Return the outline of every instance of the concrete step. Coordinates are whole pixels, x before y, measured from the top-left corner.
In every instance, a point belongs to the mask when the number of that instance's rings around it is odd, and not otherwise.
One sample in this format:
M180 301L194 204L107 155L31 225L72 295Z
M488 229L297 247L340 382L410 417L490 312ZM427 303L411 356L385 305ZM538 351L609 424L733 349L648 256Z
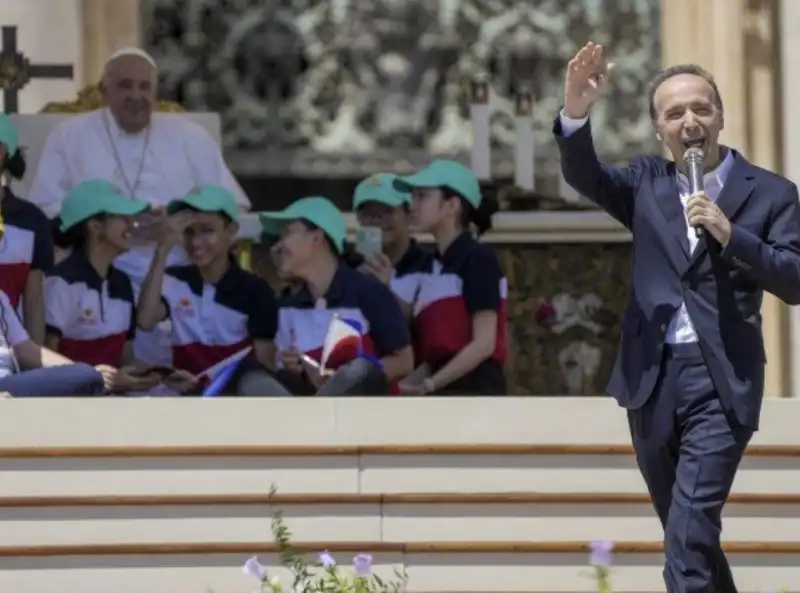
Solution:
M609 483L620 493L645 493L645 488L630 447L623 445L398 445L289 447L273 446L168 447L0 448L0 496L34 496L44 491L53 496L89 495L200 494L259 494L268 491L271 484L278 484L284 493L497 492L596 492L606 490ZM733 492L787 494L800 492L800 446L753 445L744 457Z
M130 544L143 541L154 543L215 541L222 542L253 541L270 538L270 518L275 507L281 508L295 539L303 541L387 541L391 542L524 541L547 542L555 539L580 542L601 539L616 541L659 541L663 534L647 495L614 493L486 493L438 494L414 493L377 495L367 494L278 494L271 498L267 495L111 496L41 497L0 497L0 546L24 546L86 544ZM733 494L725 514L724 541L791 542L800 534L800 495Z
M216 593L231 593L251 590L253 585L238 568L246 557L258 552L266 565L275 565L275 558L269 556L272 546L254 542L225 543L203 542L199 543L145 544L94 546L57 546L26 548L0 547L0 590L18 593L40 593L44 591L79 591L83 593L107 593L109 578L113 574L115 593L194 593L211 589ZM329 549L343 565L359 550L374 553L378 573L385 577L396 568L404 568L408 572L410 593L513 591L542 592L592 592L595 586L587 570L588 544L575 542L471 542L395 544L383 542L323 542L299 544L312 550ZM800 542L774 543L729 542L726 547L740 590L759 591L791 587L800 581ZM614 593L627 593L663 590L661 544L654 542L628 542L618 544L612 572L612 581Z

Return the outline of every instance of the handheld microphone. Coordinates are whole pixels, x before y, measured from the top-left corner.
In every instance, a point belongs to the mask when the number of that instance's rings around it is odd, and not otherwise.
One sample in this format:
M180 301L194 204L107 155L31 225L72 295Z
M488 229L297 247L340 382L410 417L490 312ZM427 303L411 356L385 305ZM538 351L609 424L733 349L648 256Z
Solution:
M703 174L704 166L704 154L701 148L696 147L692 147L685 151L683 158L689 183L690 195L704 190ZM704 230L702 226L694 227L696 237L699 238L703 236Z

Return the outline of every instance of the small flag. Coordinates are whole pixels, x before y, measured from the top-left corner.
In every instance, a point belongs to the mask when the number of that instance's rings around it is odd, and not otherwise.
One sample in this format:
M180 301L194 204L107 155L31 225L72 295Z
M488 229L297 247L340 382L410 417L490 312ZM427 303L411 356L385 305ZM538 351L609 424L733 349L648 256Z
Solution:
M253 347L248 347L239 351L206 369L196 376L197 380L207 377L210 379L208 386L203 390L202 397L215 397L220 394L241 362L251 351Z
M323 346L323 350L320 362L322 370L325 370L331 358L343 350L354 349L358 358L363 355L363 345L362 326L358 321L342 318L338 315L334 315L329 326L328 330Z
M202 397L206 398L210 398L218 396L229 381L241 361L240 360L236 360L220 370L212 379L202 393Z

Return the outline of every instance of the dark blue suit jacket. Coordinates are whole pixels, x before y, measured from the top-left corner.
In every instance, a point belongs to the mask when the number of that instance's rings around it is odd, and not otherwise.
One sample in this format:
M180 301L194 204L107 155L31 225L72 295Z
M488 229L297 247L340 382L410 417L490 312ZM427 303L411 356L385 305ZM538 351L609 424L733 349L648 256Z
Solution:
M667 327L684 300L708 368L723 405L744 425L757 430L763 394L765 357L760 312L764 289L791 305L800 304L800 207L796 185L780 176L749 163L741 154L734 152L735 159L717 203L732 224L732 236L725 250L707 232L690 255L684 211L678 193L675 163L656 156L637 157L626 167L613 167L600 164L593 146L590 122L567 137L562 136L560 122L557 118L554 131L561 155L561 169L568 184L593 201L632 231L632 278L627 305L620 320L621 342L617 359L607 390L624 408L635 409L644 405L654 390L660 369Z

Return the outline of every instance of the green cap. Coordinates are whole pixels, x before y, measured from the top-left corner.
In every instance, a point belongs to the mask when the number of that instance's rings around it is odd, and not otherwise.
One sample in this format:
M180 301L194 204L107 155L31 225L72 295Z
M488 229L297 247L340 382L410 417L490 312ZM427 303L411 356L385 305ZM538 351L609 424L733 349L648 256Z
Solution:
M449 189L459 194L476 209L480 206L482 199L479 182L470 169L457 161L447 160L435 160L427 167L411 175L398 178L395 182L395 188L408 193L418 188L435 188L440 187Z
M169 203L167 207L167 213L172 214L187 207L201 212L224 214L234 221L239 221L239 210L236 204L234 196L227 190L219 186L213 185L201 185L193 188L182 198Z
M137 201L123 194L121 190L106 180L98 179L93 179L81 183L69 191L61 205L61 231L65 232L76 225L97 215L106 214L120 216L133 216L145 211L149 207L147 203Z
M371 176L360 182L355 189L353 196L353 210L357 209L365 203L370 202L377 202L392 207L399 207L405 205L409 205L411 201L409 193L398 190L394 183L398 178L396 175L388 173L380 173Z
M8 156L12 156L17 152L19 145L19 140L18 131L11 119L10 116L4 113L0 113L0 143L6 145L6 153Z
M329 199L319 196L313 196L298 199L282 211L260 212L259 217L265 234L275 236L280 235L285 224L295 220L302 220L310 223L321 229L332 242L340 255L344 250L344 246L347 235L347 223L344 215Z

